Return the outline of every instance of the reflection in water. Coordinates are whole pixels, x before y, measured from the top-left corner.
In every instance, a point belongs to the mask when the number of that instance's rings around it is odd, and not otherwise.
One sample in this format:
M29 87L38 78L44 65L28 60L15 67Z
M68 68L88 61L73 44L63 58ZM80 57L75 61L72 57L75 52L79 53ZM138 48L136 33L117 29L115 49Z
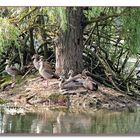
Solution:
M37 113L29 113L25 115L14 115L4 114L1 110L0 115L0 133L23 133L34 134L38 133L53 134L65 134L63 135L72 134L126 134L139 133L140 131L140 111L138 108L137 111L132 113L128 112L112 112L100 110L101 111L93 112L89 111L84 113L74 113L58 111L49 111Z

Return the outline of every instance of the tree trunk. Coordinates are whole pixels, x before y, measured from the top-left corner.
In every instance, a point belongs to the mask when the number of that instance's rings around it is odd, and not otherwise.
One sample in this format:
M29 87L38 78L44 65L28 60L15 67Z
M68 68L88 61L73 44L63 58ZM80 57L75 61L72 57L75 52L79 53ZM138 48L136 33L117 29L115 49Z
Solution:
M41 34L44 46L43 44L43 46L44 58L48 58L48 45L46 41L47 39L47 35L45 29L41 27L40 31L41 29ZM44 16L41 16L40 18L40 22L41 26L44 26L45 25Z
M61 30L58 41L56 44L56 67L56 74L62 74L60 73L65 72L67 73L71 68L75 73L79 73L82 71L83 67L82 52L83 54L83 29L82 25L83 21L83 9L80 7L74 8L70 7L66 7L66 12L67 26L65 30Z
M34 55L35 51L34 47L34 43L33 32L34 29L31 27L29 30L30 43L30 51L31 55Z

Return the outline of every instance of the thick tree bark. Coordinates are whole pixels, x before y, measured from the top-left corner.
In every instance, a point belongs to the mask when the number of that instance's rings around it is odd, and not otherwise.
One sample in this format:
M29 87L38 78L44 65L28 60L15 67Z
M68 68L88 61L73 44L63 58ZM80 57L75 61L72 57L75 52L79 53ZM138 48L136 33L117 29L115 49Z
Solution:
M44 58L48 58L48 48L46 40L47 40L47 35L45 30L43 29L45 28L41 28L41 33L42 39L44 43L42 44L44 44L43 47L44 54ZM43 26L45 25L44 16L40 16L40 21L41 19L40 23L42 27Z
M43 43L44 41L43 46L44 58L48 58L48 48L46 40L47 35L46 34L44 30L42 29L41 28L41 32Z
M76 8L68 7L67 6L66 11L67 27L65 30L61 30L61 32L59 36L58 42L56 45L56 72L57 74L61 74L63 72L67 72L71 69L74 70L75 74L81 72L83 68L83 62L82 58L83 48L83 29L82 25L83 21L83 8L79 7Z
M29 30L30 43L30 52L32 56L35 52L34 45L33 30L35 30L31 27Z

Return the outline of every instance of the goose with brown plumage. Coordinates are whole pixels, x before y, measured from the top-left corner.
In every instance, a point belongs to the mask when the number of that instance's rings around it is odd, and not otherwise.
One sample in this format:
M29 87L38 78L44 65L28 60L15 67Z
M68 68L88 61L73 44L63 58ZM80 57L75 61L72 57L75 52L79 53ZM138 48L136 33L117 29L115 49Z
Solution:
M94 81L89 75L88 77L86 73L89 72L87 70L83 70L82 74L85 79L83 83L83 86L87 89L93 91L97 91L98 89L98 84L95 82Z
M65 89L71 89L69 90L76 88L81 87L81 84L77 83L79 82L75 82L71 79L75 79L74 78L67 80L66 80L65 76L61 75L63 76L60 76L60 80L59 85L60 90Z
M47 80L53 78L57 78L58 80L59 76L55 74L52 70L47 67L45 67L45 60L42 58L44 57L40 58L39 63L40 67L39 68L39 73L43 78ZM47 84L48 86L48 83L46 80Z
M69 80L75 77L74 75L74 71L73 70L69 70L68 75L69 76L68 79ZM76 78L78 79L73 80L73 82L78 82L79 84L83 84L84 80L82 77L80 78ZM76 75L77 76L80 74Z
M44 66L44 68L50 71L53 71L52 65L45 59L44 58L43 56L40 56L40 60L43 60ZM40 62L40 61L39 60L39 62Z
M44 57L37 54L34 54L32 58L33 60L33 64L36 69L39 70L40 66L40 59L44 59ZM44 67L49 70L52 71L53 70L52 67L47 60L44 60Z
M63 82L64 83L66 79L65 76L61 75L63 76L60 76L59 80L60 80L59 84L59 88L62 89L64 88Z
M74 71L73 70L69 70L68 75L68 79L71 79L74 75Z
M40 56L38 54L34 54L32 57L33 61L33 64L36 69L39 70L39 66L40 68L39 63Z
M5 70L8 74L12 76L12 81L15 82L16 82L16 76L18 75L22 75L21 71L14 67L12 67L9 60L8 60L4 63L7 64L5 68Z

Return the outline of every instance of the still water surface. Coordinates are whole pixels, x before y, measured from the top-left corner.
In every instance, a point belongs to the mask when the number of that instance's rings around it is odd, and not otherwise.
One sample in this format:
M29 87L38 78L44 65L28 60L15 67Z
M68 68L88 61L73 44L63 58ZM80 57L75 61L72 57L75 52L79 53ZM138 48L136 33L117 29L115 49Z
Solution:
M28 113L25 115L12 115L6 114L1 111L0 112L0 133L6 133L31 134L41 134L50 135L57 134L61 135L80 134L93 135L97 134L98 135L103 134L107 135L116 134L122 135L123 134L131 134L133 133L140 134L140 109L136 109L136 111L132 112L124 111L126 112L118 112L108 111L102 110L94 112L92 111L78 112L78 111L74 113L67 111L68 112L58 111L45 111L38 113Z

